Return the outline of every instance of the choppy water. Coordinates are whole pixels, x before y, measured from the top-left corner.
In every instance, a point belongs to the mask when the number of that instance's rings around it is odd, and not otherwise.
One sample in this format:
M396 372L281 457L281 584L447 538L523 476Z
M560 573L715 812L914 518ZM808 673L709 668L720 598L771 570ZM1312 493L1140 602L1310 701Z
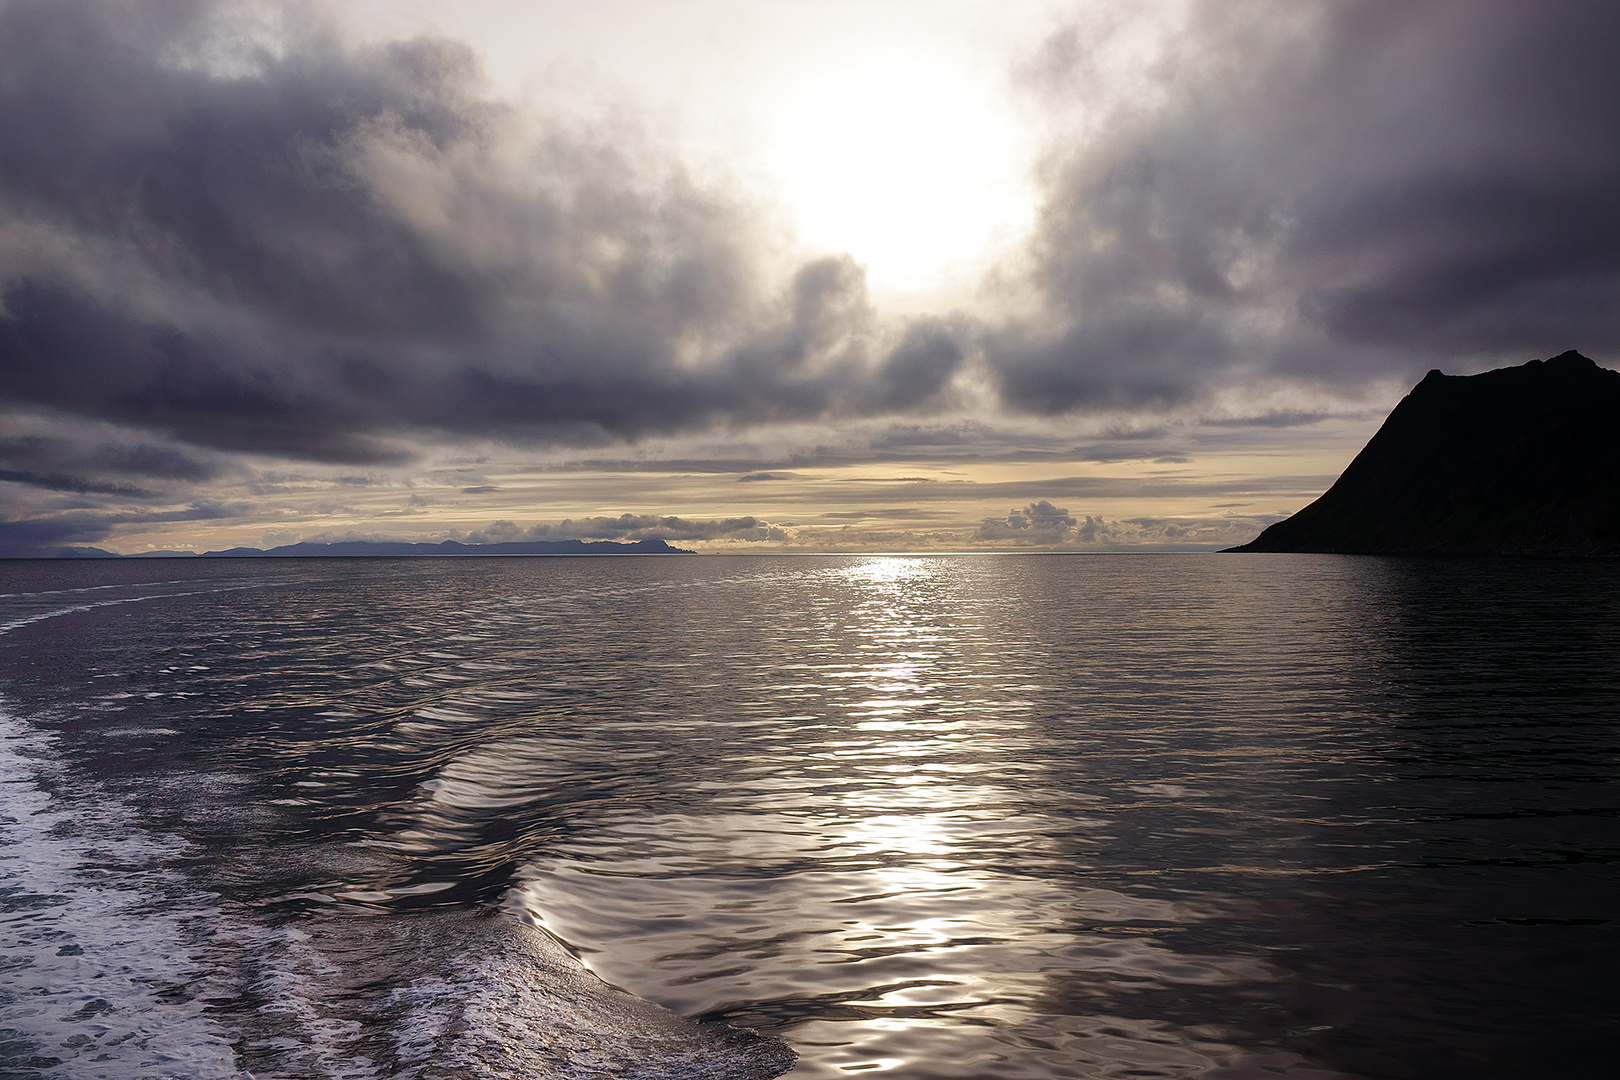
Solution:
M1608 1076L1620 1026L1620 566L1592 563L1389 560L1304 556L196 561L0 564L0 1077L768 1077L1210 1077Z

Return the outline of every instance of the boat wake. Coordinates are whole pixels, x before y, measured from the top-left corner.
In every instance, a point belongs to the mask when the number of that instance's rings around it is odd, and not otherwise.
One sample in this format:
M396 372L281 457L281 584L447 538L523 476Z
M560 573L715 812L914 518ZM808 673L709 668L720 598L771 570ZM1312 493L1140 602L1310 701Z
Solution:
M0 1076L113 1080L157 1075L202 1080L236 1077L339 1080L533 1077L755 1080L787 1072L796 1057L782 1041L739 1028L687 1019L602 981L544 931L498 910L466 904L432 907L345 902L315 893L266 895L265 881L308 882L332 859L276 825L276 809L250 797L243 775L187 767L110 784L86 778L60 743L59 716L42 724L0 711ZM160 746L183 735L167 726L129 727L113 712L92 722L108 746ZM38 607L0 627L2 633L61 615L147 597L114 597L88 603L41 596ZM270 843L209 843L208 834L264 837Z

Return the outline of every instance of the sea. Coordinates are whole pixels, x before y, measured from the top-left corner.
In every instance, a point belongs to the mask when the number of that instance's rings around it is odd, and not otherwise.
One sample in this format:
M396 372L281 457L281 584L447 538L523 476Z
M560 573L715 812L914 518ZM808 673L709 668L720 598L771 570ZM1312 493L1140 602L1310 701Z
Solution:
M817 1078L1573 1078L1617 1075L1620 1043L1620 563L1598 561L1438 560L1302 555L1045 555L97 560L0 562L0 1078Z

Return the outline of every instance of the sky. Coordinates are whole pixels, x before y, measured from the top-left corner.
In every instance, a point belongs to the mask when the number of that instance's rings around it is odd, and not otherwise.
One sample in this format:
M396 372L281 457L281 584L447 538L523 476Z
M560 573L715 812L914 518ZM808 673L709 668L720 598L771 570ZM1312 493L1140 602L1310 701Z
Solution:
M1620 359L1620 5L1556 0L1167 0L1141 3L936 0L305 0L0 0L0 556L87 545L124 553L339 540L662 539L701 552L1193 549L1236 545L1320 495L1426 370L1468 373L1579 349L1610 368Z

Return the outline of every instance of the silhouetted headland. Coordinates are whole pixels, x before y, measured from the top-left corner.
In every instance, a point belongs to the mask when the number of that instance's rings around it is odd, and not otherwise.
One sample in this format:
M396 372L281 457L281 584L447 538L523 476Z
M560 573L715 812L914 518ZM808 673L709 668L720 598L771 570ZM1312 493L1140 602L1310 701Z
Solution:
M1602 368L1578 352L1568 351L1553 358L1469 376L1448 376L1434 369L1399 403L1373 438L1326 493L1294 515L1265 529L1255 540L1230 551L1437 555L1620 556L1620 372Z

